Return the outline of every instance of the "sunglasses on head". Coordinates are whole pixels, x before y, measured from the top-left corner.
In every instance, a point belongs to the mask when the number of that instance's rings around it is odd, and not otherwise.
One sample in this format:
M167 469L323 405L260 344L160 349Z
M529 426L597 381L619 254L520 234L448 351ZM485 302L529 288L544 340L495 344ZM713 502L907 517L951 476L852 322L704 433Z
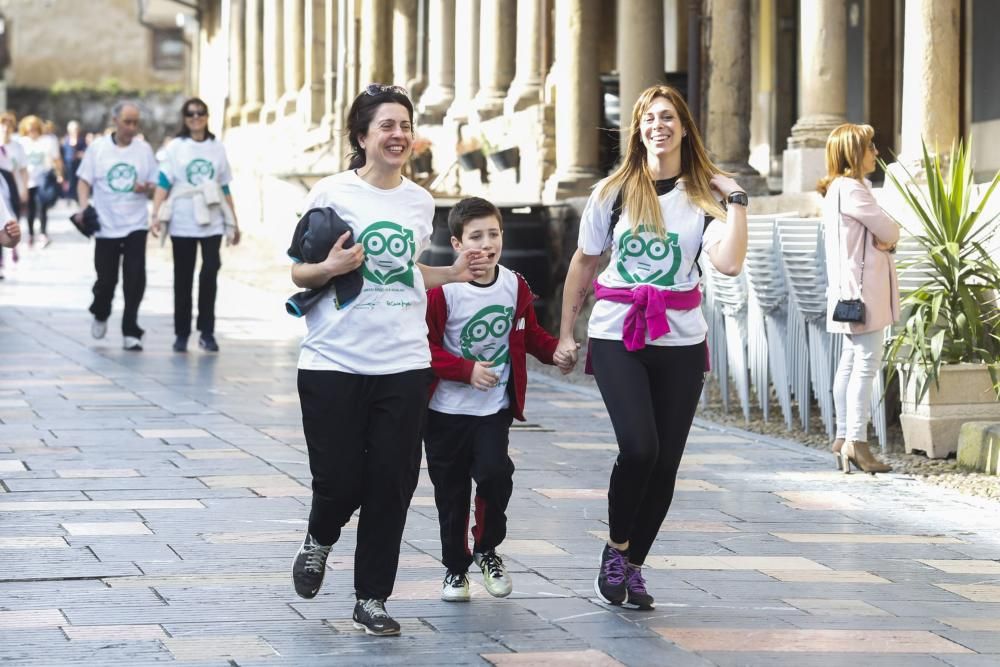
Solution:
M184 111L184 115L186 118L203 117L207 116L208 114L207 110L197 109L189 109Z
M403 95L408 97L408 92L405 88L395 85L375 83L371 83L365 87L364 92L369 95L374 96L386 93L394 93Z

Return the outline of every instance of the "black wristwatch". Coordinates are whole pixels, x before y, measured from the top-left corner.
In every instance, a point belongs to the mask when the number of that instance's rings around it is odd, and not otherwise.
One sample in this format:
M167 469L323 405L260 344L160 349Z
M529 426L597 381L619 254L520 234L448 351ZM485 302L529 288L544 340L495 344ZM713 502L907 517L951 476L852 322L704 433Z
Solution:
M739 205L744 207L748 207L749 199L747 193L742 191L736 191L729 194L727 198L727 203Z

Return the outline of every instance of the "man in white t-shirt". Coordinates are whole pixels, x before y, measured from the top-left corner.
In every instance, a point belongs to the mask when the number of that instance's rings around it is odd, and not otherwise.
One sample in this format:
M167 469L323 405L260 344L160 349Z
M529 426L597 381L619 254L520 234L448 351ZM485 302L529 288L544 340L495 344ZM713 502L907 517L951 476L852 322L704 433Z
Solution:
M125 303L122 321L123 344L124 350L141 351L143 330L138 326L137 317L146 284L145 253L148 225L148 200L155 188L157 165L152 149L146 141L136 136L139 130L140 110L135 103L124 101L116 104L112 112L115 131L98 139L89 147L77 172L79 202L82 210L92 203L97 212L100 228L95 234L95 263L97 278L93 288L94 298L89 310L94 316L91 332L96 340L104 337L121 266L124 299Z

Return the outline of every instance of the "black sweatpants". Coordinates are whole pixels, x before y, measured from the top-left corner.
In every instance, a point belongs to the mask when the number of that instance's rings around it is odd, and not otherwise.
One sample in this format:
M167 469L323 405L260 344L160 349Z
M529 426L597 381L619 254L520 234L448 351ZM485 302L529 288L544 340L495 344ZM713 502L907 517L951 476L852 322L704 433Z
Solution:
M509 408L488 416L456 415L429 410L424 438L429 474L434 486L435 503L438 510L442 548L442 562L449 571L466 572L473 559L468 543L469 527L469 508L472 480L476 481L474 543L474 551L482 553L497 547L506 536L506 509L512 493L514 466L508 455L509 433L513 417Z
M176 336L189 336L191 332L193 278L198 247L201 247L202 259L198 282L198 305L197 330L205 334L214 334L215 314L215 305L217 290L217 276L221 266L220 250L222 235L212 235L204 238L171 236L174 265L174 327Z
M138 310L143 297L146 284L146 272L145 263L147 230L137 230L121 238L95 238L94 262L97 278L92 289L94 298L89 309L98 321L106 321L110 316L120 268L121 266L124 300L124 308L122 320L122 335L141 338L144 332L139 326L137 320Z
M421 455L420 444L431 374L429 368L387 375L360 375L335 371L300 370L298 374L298 386L312 478L313 499L309 520L309 533L322 545L333 545L340 537L341 529L359 507L354 583L357 597L385 599L391 594L398 566L400 547L407 512L418 478Z
M592 339L591 349L594 374L612 422L619 448L619 454L612 471L608 493L610 538L615 543L630 542L629 561L640 566L647 556L672 500L678 469L703 386L706 367L706 347L704 342L695 345L674 347L649 345L634 352L627 351L621 341Z
M39 194L40 187L35 187L29 188L26 214L30 237L34 239L35 233L35 219L38 218L39 222L39 230L41 234L47 234L48 211L48 207L43 204L40 199Z

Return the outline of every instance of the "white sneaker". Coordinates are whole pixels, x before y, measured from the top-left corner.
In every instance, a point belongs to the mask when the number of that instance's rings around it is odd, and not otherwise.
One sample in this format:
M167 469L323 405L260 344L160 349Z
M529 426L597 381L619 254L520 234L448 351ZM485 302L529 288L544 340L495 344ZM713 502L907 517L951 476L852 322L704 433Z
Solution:
M470 601L470 588L467 574L448 571L445 576L442 587L441 599L445 601L460 602Z
M125 336L123 343L123 349L129 351L142 351L142 343L140 338L129 336Z
M483 553L474 553L475 564L482 569L485 589L494 597L507 597L512 591L512 582L500 556L493 550Z
M107 329L107 321L101 321L95 318L93 319L91 327L91 334L94 339L101 339L105 337Z

